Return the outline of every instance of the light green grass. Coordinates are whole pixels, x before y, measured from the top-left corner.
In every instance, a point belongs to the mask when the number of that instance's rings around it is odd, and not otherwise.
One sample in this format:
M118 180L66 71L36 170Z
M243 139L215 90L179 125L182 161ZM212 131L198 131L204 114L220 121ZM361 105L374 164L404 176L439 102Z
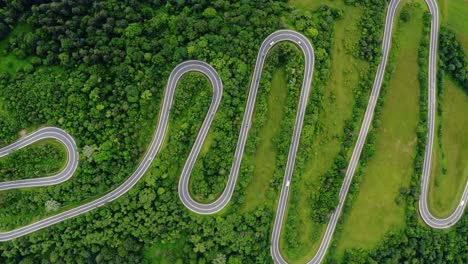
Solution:
M319 7L320 5L325 4L332 6L340 6L343 4L343 0L291 0L287 2L292 6L299 8L303 8L311 10L313 10Z
M456 32L457 38L462 42L464 50L468 53L468 0L439 0L437 1L441 18L441 23L447 26Z
M21 59L17 58L13 53L7 53L6 48L8 41L14 36L20 33L25 32L31 31L31 27L26 24L18 24L13 30L8 37L0 42L0 72L6 72L12 74L16 72L19 69L30 63L31 58Z
M344 5L342 1L325 1L330 5L344 10L343 19L336 22L333 47L331 52L332 56L332 62L331 75L324 94L323 111L319 119L320 132L316 133L313 145L311 158L300 180L292 182L291 200L297 200L296 210L287 209L286 223L281 242L282 253L289 263L303 263L311 258L315 253L319 245L325 226L314 222L311 218L310 194L317 191L319 176L325 173L331 166L334 159L341 147L341 136L343 132L344 121L350 118L354 100L352 88L357 85L359 74L364 74L369 64L356 60L351 54L352 47L359 40L359 29L356 25L363 11L359 8ZM298 242L299 247L289 248L285 240L286 232L297 232ZM291 4L313 9L323 1L302 1L292 1ZM289 219L294 217L297 221L287 223Z
M388 231L404 227L404 204L398 205L396 201L400 188L408 186L413 170L416 142L416 131L419 115L419 99L418 64L418 48L420 44L423 8L411 7L411 19L408 23L397 26L399 33L398 40L400 48L396 56L395 70L390 80L380 119L381 127L376 131L377 135L374 155L363 170L362 179L359 190L349 214L344 223L342 233L337 248L337 256L341 257L346 249L355 248L370 248L380 241ZM397 50L393 48L392 53Z
M200 155L204 155L207 154L214 139L214 137L213 133L209 133L206 138L204 143L200 151Z
M256 151L254 164L254 173L252 181L248 186L245 192L246 194L244 205L245 210L250 210L255 208L262 203L267 202L271 207L274 199L266 199L267 191L271 185L269 183L273 176L276 164L276 150L273 141L274 137L280 132L281 123L279 122L283 119L287 94L286 79L285 69L279 68L273 73L272 83L268 101L267 119L260 131L260 141Z
M185 244L184 238L178 240L178 241L174 243L161 244L155 244L148 248L144 249L143 254L144 259L149 263L160 264L174 264L183 263L183 261L185 254L182 250Z
M467 95L462 91L460 86L448 78L444 79L444 97L442 101L443 108L442 121L437 119L437 125L442 125L442 137L441 139L436 136L435 140L431 173L431 183L429 193L429 206L432 213L438 217L447 217L456 207L468 177L468 169L466 161L468 159L467 134L468 121L465 117L465 109L467 109ZM441 15L441 23L455 32L457 38L461 43L465 53L468 53L468 18L467 0L438 0L438 4ZM441 142L442 149L438 146Z
M439 142L435 141L431 177L431 182L428 199L431 212L438 217L446 217L451 214L458 204L460 198L468 178L468 118L466 118L466 109L468 109L468 95L451 80L447 78L444 82L444 96L442 100L443 107L442 120L442 138L437 140L442 140L442 151L439 147Z

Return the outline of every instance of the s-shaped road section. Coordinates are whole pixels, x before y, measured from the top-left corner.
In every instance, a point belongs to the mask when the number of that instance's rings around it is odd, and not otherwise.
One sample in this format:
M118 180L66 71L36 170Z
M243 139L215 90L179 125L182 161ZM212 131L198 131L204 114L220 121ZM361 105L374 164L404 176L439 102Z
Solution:
M272 240L271 253L274 261L278 263L286 263L280 252L279 243L289 192L289 188L293 170L313 74L314 62L314 53L312 45L307 38L296 32L288 30L280 30L270 35L263 41L258 54L235 154L227 185L220 197L210 204L202 204L195 201L190 195L188 190L190 174L210 127L221 100L223 85L216 71L209 65L200 61L187 61L180 64L174 69L169 77L157 128L149 148L133 174L119 187L107 194L89 203L17 229L0 233L0 241L10 240L27 234L92 210L116 199L133 187L144 174L157 154L163 142L169 122L169 114L173 99L175 89L180 79L185 73L195 71L204 74L210 81L213 87L213 99L182 172L179 183L179 195L182 202L188 209L199 214L213 214L218 212L226 206L233 194L248 133L251 124L258 86L266 57L270 49L279 42L288 41L297 45L305 55L305 67L302 87L293 135L289 153L272 234ZM399 0L391 0L387 14L384 34L382 62L380 63L358 139L352 155L340 193L338 207L332 215L319 249L309 263L318 263L322 261L329 245L340 214L365 141L379 93L383 78L390 48L391 36L393 23ZM429 212L427 208L427 193L434 127L435 89L435 72L438 26L438 15L435 0L426 0L432 15L429 73L429 128L424 166L420 207L421 216L427 224L435 228L446 228L456 223L463 213L467 192L466 187L462 199L462 203L448 219L436 219ZM44 183L36 186L49 185ZM23 187L30 187L26 183ZM5 155L13 150L11 148ZM77 149L74 147L66 149Z
M390 50L393 25L400 0L391 0L387 10L382 47L382 56L373 85L368 104L355 147L352 154L339 195L339 202L337 207L331 217L316 255L307 263L320 263L323 259L329 246L340 215L342 211L348 191L360 157L368 132L382 84ZM468 195L468 182L466 185L460 204L450 216L444 219L439 219L433 216L428 209L427 200L432 152L432 148L434 139L436 98L436 75L437 49L439 18L438 9L436 0L425 0L432 17L431 24L428 80L428 102L429 106L428 113L428 130L421 186L422 190L419 202L419 208L420 214L425 223L434 228L443 229L453 226L463 215ZM276 263L287 263L282 257L278 248L272 248L272 255Z
M290 182L293 169L308 98L312 80L314 64L314 52L311 44L307 38L297 32L289 30L281 30L273 33L264 40L258 54L243 120L230 175L226 188L217 200L209 204L199 204L191 198L188 189L190 174L210 127L221 100L223 88L222 82L217 73L209 64L199 61L187 61L177 65L170 75L167 83L162 106L160 112L158 125L149 147L136 169L128 179L118 187L107 194L91 202L46 218L39 221L13 230L0 233L0 241L7 241L36 231L82 214L104 205L120 197L133 187L145 173L162 146L168 127L170 110L173 102L174 92L181 77L188 72L199 72L205 75L210 81L213 88L213 96L212 101L182 172L179 183L179 195L182 202L187 208L196 213L203 214L213 214L218 212L226 206L233 194L247 137L248 131L251 125L258 87L265 60L270 49L278 42L287 41L293 42L303 51L305 58L305 68L302 88L295 126L286 169L285 178ZM280 208L282 208L280 214L284 214L287 196L282 195ZM6 154L14 150L17 143L13 144L4 148ZM35 133L17 142L30 142L23 145L32 144L29 139L34 137ZM68 148L77 157L76 146ZM38 132L44 138L49 138L51 135L42 134ZM45 186L51 184L43 183L35 186ZM26 184L16 188L33 186ZM72 172L66 177L71 177ZM68 137L72 137L63 132Z

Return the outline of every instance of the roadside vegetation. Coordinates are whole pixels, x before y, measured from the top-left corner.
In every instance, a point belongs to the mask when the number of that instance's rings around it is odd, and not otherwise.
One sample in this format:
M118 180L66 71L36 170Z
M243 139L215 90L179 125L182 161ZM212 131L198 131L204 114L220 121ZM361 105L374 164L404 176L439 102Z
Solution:
M65 166L67 158L66 159L67 154L65 148L60 143L53 140L42 140L32 145L16 151L4 157L0 158L0 182L23 179L42 177L57 173Z
M434 157L432 165L431 178L431 182L428 200L431 212L438 217L446 217L452 213L454 209L458 206L468 178L468 166L466 163L468 156L468 122L464 112L459 109L468 109L468 96L466 92L462 91L458 85L449 77L445 77L441 88L443 89L443 97L439 97L439 107L443 107L443 111L439 115L441 120L438 124L440 133L436 138L434 146Z
M354 131L359 131L360 123L368 102L368 93L372 85L377 64L378 64L381 35L386 7L385 2L373 1L345 1L346 5L362 7L362 13L354 11L350 14L361 16L356 21L357 26L352 23L346 23L347 39L343 41L345 47L340 51L349 56L344 59L347 70L342 70L341 74L345 76L344 83L338 84L340 89L347 89L340 92L346 94L352 91L354 102L351 109L351 116L347 119L335 122L336 127L329 130L338 132L334 138L339 144L336 156L332 156L330 166L313 181L309 185L305 185L306 193L299 194L308 198L306 204L309 209L310 215L301 223L296 218L288 216L286 227L288 231L295 228L292 236L286 231L286 247L293 249L285 252L285 256L289 261L300 262L308 260L315 253L323 231L330 215L335 209L337 205L339 192L350 155L357 135ZM319 162L327 153L326 148L322 148L323 140L316 146L316 150L312 148L306 148L309 153L311 149ZM288 209L288 213L295 210L294 205L294 195L295 191L293 188L291 201ZM302 176L296 176L302 174L300 164L295 176L296 183L301 181ZM319 126L315 130L318 136L327 125ZM356 68L359 68L356 79L347 79L355 73ZM339 75L340 69L335 67L335 77ZM341 134L338 127L344 123ZM340 118L347 116L334 113ZM325 155L321 155L321 150L325 150ZM303 246L300 242L304 242L308 246ZM318 163L320 167L326 162ZM365 30L366 34L359 34ZM350 30L349 26L356 28ZM350 60L355 63L348 64ZM338 108L333 104L332 108ZM326 99L320 102L327 102ZM332 84L338 85L332 81Z
M455 32L457 38L461 43L465 53L468 53L468 22L466 18L468 15L468 11L466 7L466 0L437 0L438 5L441 17L441 22L442 24Z
M357 135L354 131L359 131L363 115L367 106L368 99L368 95L371 89L379 59L381 40L386 4L378 1L374 2L363 1L361 2L350 2L348 3L362 4L364 8L364 12L358 23L359 28L367 34L360 34L358 43L353 46L354 56L369 63L369 68L361 74L360 73L358 84L352 88L355 99L355 103L353 107L351 118L345 121L340 151L334 159L332 167L323 174L319 176L319 184L310 201L311 206L313 210L312 219L323 224L327 223L330 216L337 206L339 191L345 174L348 161ZM367 160L366 155L362 155L361 160Z
M66 165L67 155L65 148L59 143L53 140L42 140L31 145L19 150L15 151L4 157L0 158L0 182L43 177L49 176L59 172ZM18 206L12 206L18 204L18 192L20 196L22 191L4 191L0 197L0 208L9 208L9 211L0 210L1 223L0 221L0 230L8 230L15 226L19 223L23 223L24 218L30 218L55 212L59 209L60 203L50 198L42 192L36 193L36 200L34 204L21 204Z
M267 113L263 118L265 123L258 133L259 141L253 162L254 170L252 180L245 191L245 199L242 203L246 210L251 210L262 204L266 204L273 208L275 193L271 191L270 182L274 179L273 177L276 165L276 157L278 153L275 140L278 136L281 123L284 117L286 106L286 100L288 92L286 85L286 74L284 68L278 68L274 70L271 82L271 89L268 96L268 103L259 102L259 105L263 105L268 106ZM260 117L258 114L254 116L254 122L259 122ZM256 112L260 111L258 106ZM260 96L259 100L265 97ZM261 87L261 89L269 87Z
M312 198L318 190L320 176L330 170L336 156L340 150L344 127L346 120L350 118L354 104L353 87L357 86L359 76L366 71L368 64L354 56L356 46L360 36L358 28L358 24L363 8L359 7L348 6L341 2L329 2L324 3L339 9L341 13L340 19L335 22L333 29L333 40L328 51L331 60L328 81L323 88L314 81L312 85L312 93L317 88L323 89L320 102L318 106L319 114L315 122L310 124L313 127L310 142L307 147L301 142L301 152L297 155L304 160L304 165L296 164L296 171L292 183L286 220L283 232L282 247L284 256L291 262L301 263L308 260L314 254L320 240L324 225L312 218L314 211L310 204ZM314 10L319 8L318 1L292 1L290 5L299 5L308 10ZM293 19L300 22L300 19Z

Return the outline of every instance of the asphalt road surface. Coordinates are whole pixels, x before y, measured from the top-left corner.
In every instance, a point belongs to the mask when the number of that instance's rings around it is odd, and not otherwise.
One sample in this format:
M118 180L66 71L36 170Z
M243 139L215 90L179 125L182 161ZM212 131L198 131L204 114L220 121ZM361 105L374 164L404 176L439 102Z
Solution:
M80 206L43 219L33 223L10 231L0 232L0 241L7 241L36 231L52 225L85 213L102 206L116 199L124 194L128 191L135 185L148 169L163 143L168 125L169 121L169 114L173 99L175 89L180 78L184 73L193 71L202 73L210 79L214 89L213 98L210 109L215 112L219 104L222 90L222 84L215 70L209 65L203 62L197 61L187 61L178 65L172 72L169 78L165 93L162 107L160 113L158 126L147 151L134 172L125 182L118 187L107 194L95 200ZM205 118L201 130L208 130L213 118L209 113ZM197 142L203 135L202 142L206 135L206 131L200 133L197 137Z
M209 123L207 127L203 126L190 153L182 172L181 178L179 182L179 195L184 205L192 211L199 214L212 214L217 212L224 208L231 198L234 191L247 139L248 131L251 126L253 113L256 101L256 97L264 63L268 53L273 46L280 42L287 41L294 43L303 51L305 59L305 72L303 82L293 135L287 162L283 185L291 179L292 174L304 118L307 102L312 80L314 61L314 52L311 44L306 37L294 31L286 30L281 30L273 33L264 40L259 50L256 62L240 132L230 173L226 187L220 197L210 204L201 204L192 199L189 190L189 180L192 169L202 146L212 119L219 103L221 93L215 93L213 100L217 102L215 110L212 104L208 112ZM287 202L287 196L288 188L282 191L277 215L283 215ZM221 91L223 87L215 88L215 91Z
M280 42L286 41L294 43L301 49L304 55L305 67L302 87L294 129L272 234L271 254L275 263L286 263L280 252L279 244L289 193L293 170L313 75L314 63L314 50L308 39L299 33L289 30L280 30L267 37L262 43L257 58L232 166L227 184L222 194L213 203L205 204L194 201L189 192L190 175L220 103L223 90L222 82L217 73L210 65L200 61L187 61L180 64L174 69L169 77L159 118L158 126L148 150L131 176L121 185L109 193L91 202L14 230L0 233L0 241L7 241L33 232L100 207L120 197L133 187L144 174L157 154L164 140L168 126L170 109L178 82L185 73L194 71L204 74L211 82L213 89L213 99L182 172L178 187L180 200L190 210L199 214L213 214L223 209L231 199L236 183L249 129L251 125L259 82L266 57L271 48ZM390 49L393 24L400 0L391 0L387 12L382 50L382 59L379 65L361 128L346 174L339 196L339 204L331 218L317 253L308 263L320 263L324 258L340 215L367 136L382 83ZM431 158L434 133L435 110L436 62L439 17L435 0L425 0L432 15L429 62L429 112L428 133L422 180L422 190L420 202L420 212L423 219L429 226L436 228L447 228L455 224L464 213L468 194L468 183L459 206L448 218L440 219L433 217L427 208L427 192L429 184ZM53 138L62 142L67 148L69 155L69 162L65 170L69 172L55 176L55 181L50 177L0 183L0 188L7 189L50 185L65 181L71 177L77 165L78 157L74 141L66 132L57 129L60 133L39 131L0 150L0 157L43 138Z
M463 216L467 201L468 201L468 181L465 185L465 188L458 206L452 213L452 214L445 218L437 218L432 215L429 210L427 201L431 170L431 164L433 149L435 126L436 96L436 74L438 30L439 20L438 9L436 0L426 0L426 2L432 15L430 41L429 68L429 75L428 112L428 131L421 185L421 196L419 200L419 208L420 214L425 223L433 228L444 229L448 228L456 224L459 219Z
M0 182L0 191L28 187L37 187L55 185L66 181L72 177L78 165L79 157L74 139L67 133L59 128L51 127L44 127L29 135L20 139L17 141L7 146L0 149L0 158L5 156L14 151L18 150L43 139L53 139L58 141L66 147L68 158L65 168L56 175L45 177L12 181Z
M339 203L336 210L332 215L319 248L316 254L308 263L320 263L324 258L340 215L354 174L359 160L372 119L375 107L380 91L390 50L393 25L400 0L391 0L388 8L386 17L382 48L382 56L374 82L370 97L356 145L353 151L352 155L339 196ZM436 75L437 49L439 18L438 8L435 0L425 0L432 17L431 25L429 63L428 80L428 86L429 92L428 101L429 105L428 118L428 131L423 173L422 174L422 190L419 202L419 208L420 214L423 219L429 226L440 229L447 228L455 224L463 215L466 204L468 192L468 182L466 185L460 204L452 214L447 218L443 219L439 219L433 216L428 209L427 200L427 196L429 185L430 169L434 136L436 97ZM274 259L276 263L287 263L282 259Z

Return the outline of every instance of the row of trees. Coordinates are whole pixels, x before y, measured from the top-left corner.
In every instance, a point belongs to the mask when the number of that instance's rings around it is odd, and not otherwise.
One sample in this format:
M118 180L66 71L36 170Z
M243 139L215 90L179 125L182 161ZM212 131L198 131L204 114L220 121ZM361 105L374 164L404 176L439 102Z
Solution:
M453 77L463 88L468 93L468 66L465 59L465 55L461 43L457 40L454 32L446 27L442 26L440 29L439 40L439 54L441 61L441 69L445 71Z

